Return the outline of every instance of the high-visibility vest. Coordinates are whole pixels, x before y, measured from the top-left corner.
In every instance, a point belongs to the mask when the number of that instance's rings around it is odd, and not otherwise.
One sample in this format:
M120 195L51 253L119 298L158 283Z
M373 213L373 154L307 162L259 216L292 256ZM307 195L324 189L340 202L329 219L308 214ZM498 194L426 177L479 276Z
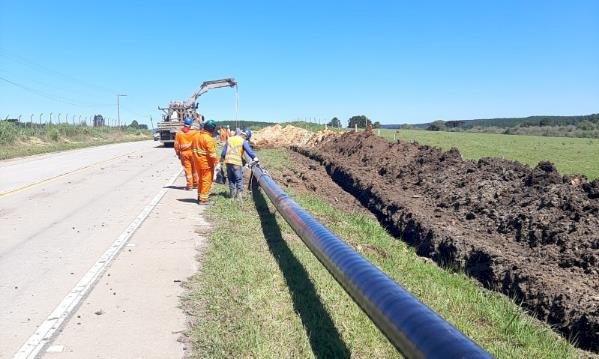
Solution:
M227 164L238 165L242 165L243 147L244 140L241 136L238 135L230 137L227 141L227 149L224 162Z

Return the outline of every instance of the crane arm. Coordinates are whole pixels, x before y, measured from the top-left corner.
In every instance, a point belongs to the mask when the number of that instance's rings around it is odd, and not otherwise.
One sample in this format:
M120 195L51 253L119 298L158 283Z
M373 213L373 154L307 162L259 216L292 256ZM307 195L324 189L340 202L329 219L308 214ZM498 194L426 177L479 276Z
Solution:
M223 79L208 81L203 82L199 89L194 92L188 99L185 103L185 107L190 107L195 104L197 98L209 90L212 89L224 87L233 87L237 85L237 82L232 78Z

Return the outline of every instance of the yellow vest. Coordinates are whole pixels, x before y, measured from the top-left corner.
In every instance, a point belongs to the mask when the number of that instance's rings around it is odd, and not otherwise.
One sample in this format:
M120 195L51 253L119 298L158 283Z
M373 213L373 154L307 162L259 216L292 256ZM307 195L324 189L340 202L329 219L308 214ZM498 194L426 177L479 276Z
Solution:
M244 140L241 136L237 135L228 138L227 143L227 150L225 156L225 161L224 159L225 164L242 165L243 147Z

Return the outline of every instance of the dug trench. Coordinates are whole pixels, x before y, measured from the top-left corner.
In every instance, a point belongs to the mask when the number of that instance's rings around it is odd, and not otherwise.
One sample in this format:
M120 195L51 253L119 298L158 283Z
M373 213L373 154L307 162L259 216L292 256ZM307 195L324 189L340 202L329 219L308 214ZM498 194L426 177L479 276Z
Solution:
M561 176L550 162L543 162L534 168L512 161L486 157L477 161L463 160L456 148L446 151L413 143L391 142L371 134L349 133L342 136L332 137L314 147L294 147L296 168L309 167L301 173L277 173L276 179L288 186L303 184L306 189L321 193L338 208L356 208L356 200L373 214L390 233L414 247L419 255L430 258L440 265L453 270L463 270L488 288L505 294L581 348L599 352L599 179L591 182L580 176ZM315 178L328 175L340 188L318 188L324 181ZM306 177L305 171L313 174Z

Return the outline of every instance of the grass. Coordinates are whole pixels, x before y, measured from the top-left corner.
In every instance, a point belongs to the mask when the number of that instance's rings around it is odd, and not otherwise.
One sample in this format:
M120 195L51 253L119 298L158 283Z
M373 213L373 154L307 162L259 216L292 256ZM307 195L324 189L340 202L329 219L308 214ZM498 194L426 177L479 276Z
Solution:
M380 135L388 139L399 138L407 141L412 140L425 144L448 149L452 147L457 147L464 158L477 160L482 157L501 157L521 162L534 167L539 161L548 160L554 163L562 174L582 174L591 179L599 178L599 139L552 137L473 133L451 132L442 132L418 130L394 130L380 129Z
M274 209L263 193L257 190L241 204L225 199L226 187L217 184L212 206L205 212L213 227L208 236L208 245L202 257L202 270L187 282L189 289L183 305L196 319L190 333L194 357L318 358L323 357L389 358L401 356L313 255ZM392 237L373 219L362 214L341 212L319 198L291 193L300 204L361 254L458 328L498 358L576 358L576 350L547 327L524 313L519 307L503 296L486 290L463 274L449 272L417 256L412 249ZM259 155L265 167L274 171L291 164L283 151L263 150Z
M43 153L114 143L152 139L150 131L130 128L117 128L103 127L97 128L81 125L59 124L49 124L31 127L0 120L0 160Z

